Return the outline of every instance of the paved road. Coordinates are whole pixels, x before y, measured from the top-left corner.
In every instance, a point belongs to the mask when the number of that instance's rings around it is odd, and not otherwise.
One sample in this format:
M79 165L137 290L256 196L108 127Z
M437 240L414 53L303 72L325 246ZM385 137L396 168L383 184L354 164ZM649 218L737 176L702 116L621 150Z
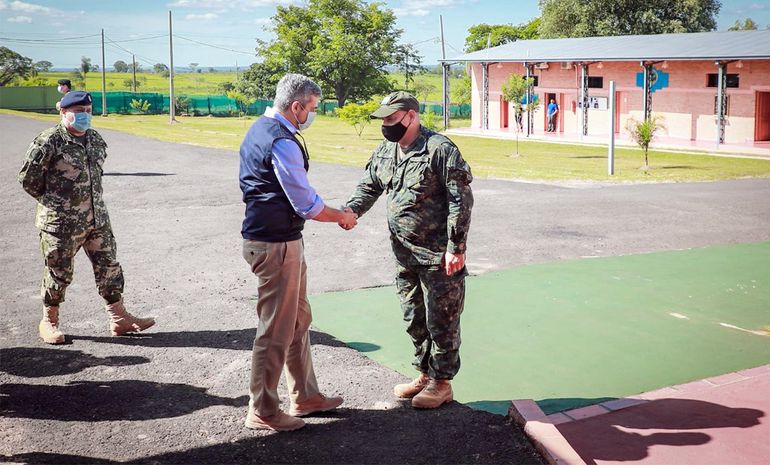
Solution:
M393 400L389 388L403 377L377 365L325 334L313 333L315 367L324 391L345 395L347 408L338 415L314 419L309 428L288 436L243 430L251 341L253 337L255 281L240 257L239 227L243 208L237 183L237 156L234 152L160 142L111 131L101 132L109 145L104 186L127 283L126 302L134 312L155 314L160 322L146 337L116 339L107 337L106 322L85 256L78 257L74 282L62 308L62 324L73 344L51 349L38 341L40 259L33 219L34 201L23 193L14 179L29 141L49 123L0 115L0 232L2 256L0 299L5 317L0 324L0 413L0 452L8 460L38 463L122 462L143 463L363 463L540 463L529 443L506 419L455 404L435 412L415 412ZM476 199L470 243L469 267L472 273L549 261L770 240L770 179L706 183L650 185L554 185L478 179L473 183ZM305 233L311 293L391 284L392 272L383 206L380 201L353 232L344 232L334 225L309 222ZM340 204L356 184L360 169L313 162L309 177L328 204Z

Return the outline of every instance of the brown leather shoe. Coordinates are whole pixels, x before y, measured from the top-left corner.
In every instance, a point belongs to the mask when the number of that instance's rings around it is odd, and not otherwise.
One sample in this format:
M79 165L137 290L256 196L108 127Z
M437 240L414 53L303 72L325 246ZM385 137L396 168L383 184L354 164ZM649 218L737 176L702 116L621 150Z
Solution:
M281 432L297 430L305 426L305 422L301 419L290 416L279 410L276 414L264 417L257 416L253 410L250 408L244 424L246 428L255 429L263 429L277 431Z
M329 411L339 407L343 402L342 397L330 397L328 398L319 393L308 400L300 404L292 404L290 408L289 415L296 417L300 417L307 416L314 413Z
M421 373L419 377L408 383L399 384L394 387L394 394L400 398L412 398L421 392L428 384L430 378L426 373Z
M451 386L451 382L448 380L443 380L431 379L426 387L412 399L412 406L415 408L426 409L430 409L439 407L445 403L451 402L453 399L453 392Z

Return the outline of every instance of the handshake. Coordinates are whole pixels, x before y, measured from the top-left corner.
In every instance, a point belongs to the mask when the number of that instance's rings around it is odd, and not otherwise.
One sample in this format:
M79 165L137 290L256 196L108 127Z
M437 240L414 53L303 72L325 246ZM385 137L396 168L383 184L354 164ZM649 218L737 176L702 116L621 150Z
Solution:
M340 212L340 218L338 222L338 225L345 230L350 230L354 228L357 224L358 215L349 207L341 207Z

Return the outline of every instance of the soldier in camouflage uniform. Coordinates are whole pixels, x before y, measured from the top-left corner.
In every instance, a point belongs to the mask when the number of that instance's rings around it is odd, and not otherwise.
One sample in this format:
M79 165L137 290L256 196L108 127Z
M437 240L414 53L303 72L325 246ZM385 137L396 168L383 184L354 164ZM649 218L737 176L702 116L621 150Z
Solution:
M360 216L367 212L383 192L387 193L387 215L391 241L397 267L396 283L407 329L415 348L414 365L420 373L418 378L409 383L395 386L394 391L398 397L411 398L414 408L435 408L453 400L450 381L459 371L460 319L464 304L466 268L465 255L473 198L470 186L472 179L471 171L458 149L449 139L420 125L417 100L406 92L394 92L384 99L380 108L373 113L371 117L383 119L382 133L386 139L375 150L355 191L346 206Z
M24 190L37 200L36 226L40 231L40 241L44 267L41 291L44 307L39 329L40 337L48 344L59 344L65 341L64 335L58 328L58 307L65 299L65 292L73 277L74 256L83 247L92 264L99 293L105 300L112 334L116 336L149 328L155 321L151 318L136 318L125 310L122 299L124 280L122 270L116 258L116 246L106 207L102 198L102 166L106 157L106 143L96 131L90 128L92 105L91 95L82 91L68 92L61 101L62 123L39 134L30 145L18 178Z

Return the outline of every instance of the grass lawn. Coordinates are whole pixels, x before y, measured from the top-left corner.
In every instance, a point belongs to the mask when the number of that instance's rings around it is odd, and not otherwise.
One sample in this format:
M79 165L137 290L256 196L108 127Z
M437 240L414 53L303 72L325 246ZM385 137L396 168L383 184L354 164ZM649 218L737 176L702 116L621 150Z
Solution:
M752 177L770 177L770 160L748 159L674 153L661 151L650 151L651 171L645 172L639 169L643 162L642 151L623 147L616 150L616 175L611 177L606 174L606 148L528 141L520 142L520 157L514 157L514 141L454 136L454 140L471 166L475 177L508 178L538 180L640 181L659 182L703 181ZM111 115L107 118L94 117L94 127L121 131L165 141L233 150L238 150L243 137L254 118L178 117L179 124L169 125L167 115ZM318 115L312 127L306 133L306 139L313 161L363 166L382 139L378 124L369 124L359 139L352 127L336 118ZM18 115L56 122L59 116L0 110L2 114ZM455 120L454 127L470 125L468 120Z
M219 85L225 82L234 82L237 76L234 72L204 72L200 73L180 73L174 75L175 94L197 95L222 95ZM168 79L157 73L145 72L137 72L138 92L155 92L167 94L169 89ZM441 76L437 74L424 73L415 76L415 84L424 83L432 86L432 90L425 95L419 95L420 102L442 102L442 96ZM132 80L132 73L107 72L105 78L108 92L115 91L132 91L131 85L126 85L126 80ZM101 91L101 71L87 73L86 78L86 90L93 91ZM42 72L36 77L46 79L50 85L55 86L57 81L62 78L71 79L71 72ZM391 78L396 88L402 88L404 84L403 73L392 73ZM450 86L455 85L460 81L453 77L450 81Z

